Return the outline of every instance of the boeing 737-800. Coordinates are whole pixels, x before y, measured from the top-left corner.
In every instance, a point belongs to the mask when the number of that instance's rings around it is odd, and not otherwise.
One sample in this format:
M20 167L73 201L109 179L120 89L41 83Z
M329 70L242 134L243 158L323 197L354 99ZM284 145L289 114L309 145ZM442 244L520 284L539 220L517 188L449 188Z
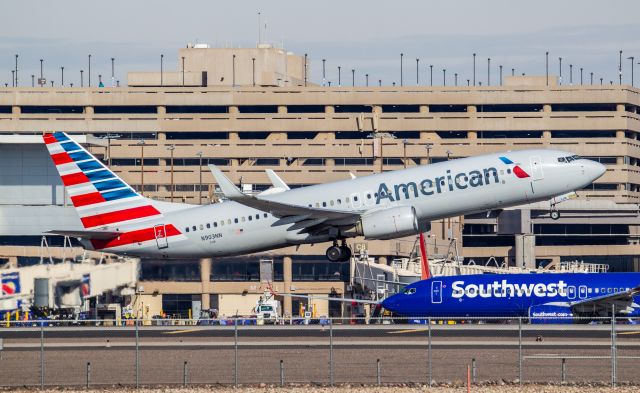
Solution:
M201 206L157 201L143 197L65 133L44 134L44 140L84 228L78 231L54 230L50 232L79 238L85 248L142 257L208 257L240 255L294 245L327 242L333 242L326 254L331 261L347 260L351 254L344 239L360 236L370 239L392 239L424 232L431 220L547 200L585 187L604 174L606 168L601 164L565 151L535 149L491 154L454 160L312 186L291 189L272 172L267 172L275 187L256 196L242 193L217 167L209 166L227 201Z

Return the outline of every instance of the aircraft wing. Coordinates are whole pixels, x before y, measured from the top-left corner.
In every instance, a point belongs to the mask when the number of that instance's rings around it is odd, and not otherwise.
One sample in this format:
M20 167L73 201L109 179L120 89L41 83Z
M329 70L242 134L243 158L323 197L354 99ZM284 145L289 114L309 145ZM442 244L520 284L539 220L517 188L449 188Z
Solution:
M116 238L122 234L121 232L107 231L100 231L78 230L74 231L64 230L53 230L45 233L57 235L73 237L75 238L104 240Z
M305 220L312 219L323 219L323 223L329 220L341 220L355 222L361 215L356 212L346 212L337 210L308 207L270 200L244 194L224 175L220 169L210 163L209 167L213 175L221 189L223 194L229 199L249 207L273 214L274 216L281 217L298 216Z
M594 313L600 310L610 310L614 303L617 307L621 303L633 301L633 296L640 294L640 286L637 286L628 290L615 292L592 298L573 302L570 302L569 305L576 313Z

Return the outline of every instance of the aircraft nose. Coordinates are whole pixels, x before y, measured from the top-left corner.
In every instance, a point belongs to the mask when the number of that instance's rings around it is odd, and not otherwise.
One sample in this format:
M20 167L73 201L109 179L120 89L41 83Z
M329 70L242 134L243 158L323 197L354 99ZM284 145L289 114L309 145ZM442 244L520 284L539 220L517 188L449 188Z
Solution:
M383 308L389 311L396 312L398 311L399 302L398 301L398 295L393 295L383 300L381 304Z
M592 181L597 179L601 177L606 171L606 166L598 162L591 160L586 160L583 164L584 172Z

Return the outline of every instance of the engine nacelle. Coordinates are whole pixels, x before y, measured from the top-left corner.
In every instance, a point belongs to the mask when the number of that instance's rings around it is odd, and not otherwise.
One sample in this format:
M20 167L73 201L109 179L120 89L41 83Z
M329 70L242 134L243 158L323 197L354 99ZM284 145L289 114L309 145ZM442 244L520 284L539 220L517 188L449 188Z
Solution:
M375 211L365 214L356 225L356 232L368 239L384 240L417 234L420 230L415 209L411 206L397 206Z

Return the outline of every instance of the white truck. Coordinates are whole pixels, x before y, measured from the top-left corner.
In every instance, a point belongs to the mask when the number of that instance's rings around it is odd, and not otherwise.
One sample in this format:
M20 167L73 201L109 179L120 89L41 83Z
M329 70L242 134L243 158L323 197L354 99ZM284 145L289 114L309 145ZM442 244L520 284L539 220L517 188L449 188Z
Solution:
M273 324L278 323L281 319L281 312L282 310L280 301L274 299L272 294L266 293L259 298L257 303L254 309L254 313L259 323Z

